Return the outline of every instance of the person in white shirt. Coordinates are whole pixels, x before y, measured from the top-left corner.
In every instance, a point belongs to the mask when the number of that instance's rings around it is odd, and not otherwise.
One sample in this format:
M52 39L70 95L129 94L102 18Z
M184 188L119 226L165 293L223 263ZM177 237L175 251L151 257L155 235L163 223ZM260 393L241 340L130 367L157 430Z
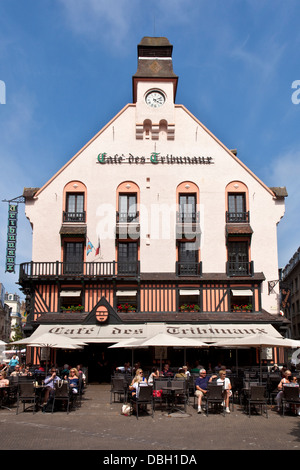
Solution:
M231 394L232 394L231 389L232 388L230 380L226 375L226 371L224 370L220 370L219 373L219 377L217 380L217 384L223 386L224 394L225 413L230 413L229 405L229 401Z

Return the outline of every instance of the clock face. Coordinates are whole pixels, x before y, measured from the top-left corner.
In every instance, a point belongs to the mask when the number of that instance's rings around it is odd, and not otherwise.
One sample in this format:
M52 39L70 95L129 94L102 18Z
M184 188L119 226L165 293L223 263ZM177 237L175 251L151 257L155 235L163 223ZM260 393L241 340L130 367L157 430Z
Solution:
M163 93L158 91L150 91L146 96L146 104L154 108L155 108L159 107L163 105L165 101L165 97Z

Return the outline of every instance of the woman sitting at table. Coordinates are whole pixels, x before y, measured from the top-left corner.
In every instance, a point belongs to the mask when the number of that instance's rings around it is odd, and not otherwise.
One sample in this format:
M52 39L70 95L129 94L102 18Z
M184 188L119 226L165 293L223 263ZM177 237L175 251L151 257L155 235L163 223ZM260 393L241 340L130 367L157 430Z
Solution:
M136 374L130 386L129 387L130 392L131 390L132 398L134 400L138 398L139 390L139 386L144 386L148 385L147 382L146 378L143 375L143 370L139 368L139 369L136 370Z
M69 372L69 376L66 375L64 378L66 379L64 380L68 380L70 388L73 394L77 394L78 392L79 378L79 374L76 368L71 368Z
M231 387L232 389L230 379L226 377L226 371L222 370L220 370L219 373L219 377L217 380L217 384L223 386L224 393L225 411L226 413L230 413L229 405L229 401L231 394L232 396Z
M1 371L0 374L0 387L5 387L9 385L9 381L6 377L6 373L5 371Z
M153 385L155 379L159 378L160 377L160 373L158 368L153 366L152 371L148 379L148 383L149 385Z

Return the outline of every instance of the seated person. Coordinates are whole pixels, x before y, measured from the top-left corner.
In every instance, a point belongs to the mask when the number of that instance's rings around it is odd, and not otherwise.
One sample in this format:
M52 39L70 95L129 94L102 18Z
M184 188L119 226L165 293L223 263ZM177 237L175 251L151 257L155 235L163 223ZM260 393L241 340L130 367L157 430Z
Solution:
M163 376L166 377L173 377L173 374L169 367L169 365L167 362L164 366L163 371Z
M146 378L143 375L143 370L141 369L137 369L136 374L129 387L129 389L131 392L132 399L135 400L138 398L139 394L139 387L144 385L146 386L148 385L147 382Z
M211 383L213 379L218 377L216 375L208 376L206 375L206 371L203 367L199 372L199 377L196 379L195 384L195 389L196 387L195 394L198 399L198 413L199 415L202 411L202 400L203 396L205 396L207 392L207 387L208 383Z
M44 397L44 401L43 406L44 406L48 403L49 397L51 397L53 395L55 384L61 379L57 376L56 371L56 369L55 368L51 368L50 375L47 376L44 381L44 385L46 386L45 391Z
M0 371L0 387L5 387L9 385L9 380L6 378L7 376L5 371Z
M79 379L79 375L77 369L73 368L71 368L68 376L63 377L68 381L70 388L70 389L74 395L78 393Z
M175 374L175 378L187 378L187 374L186 376L184 369L183 368L179 368L177 373Z
M231 394L232 396L231 387L232 389L230 380L226 375L226 370L220 370L219 373L219 377L217 380L217 384L223 386L224 396L225 411L226 413L230 413L229 405L229 401Z
M23 376L24 375L19 364L18 363L15 367L14 371L9 375L13 377L19 376Z
M150 376L149 374L148 383L149 385L153 385L154 381L154 379L159 378L160 376L159 369L157 367L153 367Z

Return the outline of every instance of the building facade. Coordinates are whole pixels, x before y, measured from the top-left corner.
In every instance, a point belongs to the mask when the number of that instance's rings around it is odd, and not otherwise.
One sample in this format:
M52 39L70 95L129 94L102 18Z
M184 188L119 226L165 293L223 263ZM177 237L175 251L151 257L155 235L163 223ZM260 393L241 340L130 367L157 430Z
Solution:
M18 332L19 336L22 332L23 324L22 325L21 303L20 297L18 294L6 293L5 294L5 303L9 306L10 310L11 333L10 336L12 340L17 332Z
M0 340L6 343L9 342L11 331L11 325L10 308L5 301L5 287L0 282Z
M279 313L279 285L269 292L268 283L278 278L277 239L277 225L285 213L285 188L268 188L237 156L237 151L229 149L181 104L176 104L178 77L173 71L172 46L166 38L144 37L138 46L138 67L132 80L133 102L128 104L41 188L24 188L26 214L33 228L32 260L20 266L20 284L26 296L27 334L45 330L80 338L92 345L102 345L102 350L113 343L126 338L146 337L159 330L212 342L220 338L241 336L262 330L269 332L281 328L283 320Z
M282 271L281 280L281 308L283 313L290 322L289 327L289 334L288 336L294 339L300 339L300 247L299 247Z

